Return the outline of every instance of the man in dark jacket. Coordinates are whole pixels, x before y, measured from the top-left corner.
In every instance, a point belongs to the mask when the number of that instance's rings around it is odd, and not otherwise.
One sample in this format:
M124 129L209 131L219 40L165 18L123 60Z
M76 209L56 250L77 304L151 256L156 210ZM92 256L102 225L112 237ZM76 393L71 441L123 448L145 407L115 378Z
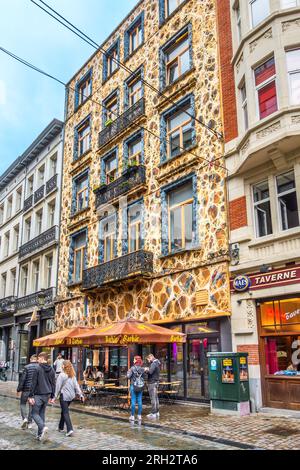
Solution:
M38 359L39 366L36 371L33 377L32 384L29 396L29 402L32 406L32 417L38 427L38 432L37 439L44 442L47 436L48 429L45 425L45 413L48 402L54 404L55 392L55 373L53 368L48 363L48 354L43 352L39 354Z
M25 367L23 372L20 378L17 390L18 396L21 392L20 404L20 408L22 419L22 423L21 428L23 429L32 428L32 407L29 403L29 411L27 415L26 407L28 400L32 384L33 377L38 366L37 358L36 354L30 357L30 363Z
M147 417L154 419L159 417L159 403L158 392L160 372L160 364L159 360L155 358L153 354L151 354L146 358L150 364L149 368L144 369L148 374L148 389L152 407L151 412Z

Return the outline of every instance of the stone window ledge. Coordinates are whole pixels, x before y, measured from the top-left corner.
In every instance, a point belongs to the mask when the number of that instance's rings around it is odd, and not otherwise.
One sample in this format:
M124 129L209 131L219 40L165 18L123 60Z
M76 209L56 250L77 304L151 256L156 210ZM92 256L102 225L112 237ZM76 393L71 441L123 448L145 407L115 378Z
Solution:
M180 99L181 95L184 99L184 95L188 93L192 93L197 81L195 76L193 77L182 86L177 89L175 89L172 93L168 94L169 91L176 87L176 85L183 81L186 76L191 74L195 71L194 67L180 77L171 85L164 89L160 91L164 96L159 97L159 103L155 107L160 113L167 106L171 104L171 100L176 101Z
M196 251L200 251L202 248L201 244L188 249L184 249L175 251L171 253L165 254L158 257L158 259L163 260L172 257L188 253L191 253Z
M168 17L164 18L164 20L160 23L159 27L161 28L176 15L179 11L181 9L187 4L189 0L184 0Z
M143 43L139 45L136 49L127 56L125 57L124 55L124 63L125 63L131 59L145 44L145 42L143 42Z
M182 151L177 155L166 160L162 162L158 165L158 168L164 168L169 164L170 164L176 160L187 154L198 147L198 144L193 144L193 145L186 149Z
M80 171L87 165L91 162L92 156L92 149L90 149L77 159L72 161L71 166L74 167L70 170L70 174L73 175L78 172Z
M79 287L82 285L82 281L75 281L77 282L73 281L75 282L69 282L67 285L67 286L69 289Z
M87 103L91 100L92 96L92 94L90 95L81 103L76 107L74 107L74 112L76 113ZM68 119L70 119L69 117Z
M294 237L300 236L300 227L296 227L296 228L289 229L285 231L278 232L278 233L255 239L256 240L250 243L249 243L248 247L251 248L255 248L260 246L282 241L282 240L287 239Z
M76 219L80 216L89 212L90 210L90 206L89 206L85 208L72 214L71 213L70 220L72 220Z
M192 67L181 75L172 83L166 86L160 90L163 94L167 93L171 90L179 83L187 77L195 72L195 68L194 66ZM191 86L191 82L190 82L186 85L190 87ZM182 88L181 88L176 92L182 92ZM162 96L161 99L166 99L165 96ZM195 81L196 83L196 78Z

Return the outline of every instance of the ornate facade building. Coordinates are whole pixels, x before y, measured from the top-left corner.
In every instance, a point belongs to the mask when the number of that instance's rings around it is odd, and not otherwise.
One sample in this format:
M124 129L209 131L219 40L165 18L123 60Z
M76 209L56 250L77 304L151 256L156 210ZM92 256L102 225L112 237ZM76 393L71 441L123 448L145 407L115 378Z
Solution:
M220 55L223 62L222 77L223 105L226 143L225 152L229 177L228 184L230 224L232 295L232 329L234 350L249 352L251 387L253 407L300 408L300 383L296 375L299 368L300 306L299 276L300 246L300 50L299 46L300 30L300 0L220 0L219 4L220 46Z
M43 131L24 153L16 160L0 178L0 235L1 239L0 262L0 320L1 360L9 361L11 377L15 378L27 363L29 357L35 350L32 345L33 339L54 331L54 299L56 295L57 278L60 208L60 197L63 144L63 123L55 118Z
M165 345L153 349L162 362L162 374L183 379L182 396L201 399L208 397L206 351L230 350L230 309L228 263L228 238L223 143L216 131L222 133L215 1L208 0L162 1L142 0L130 13L69 83L67 97L58 296L56 308L56 321L60 328L76 325L104 326L132 315L142 320L163 324L188 334L188 344L172 348ZM127 364L127 352L111 350L105 354L94 355L94 364L111 368L118 364L121 375Z

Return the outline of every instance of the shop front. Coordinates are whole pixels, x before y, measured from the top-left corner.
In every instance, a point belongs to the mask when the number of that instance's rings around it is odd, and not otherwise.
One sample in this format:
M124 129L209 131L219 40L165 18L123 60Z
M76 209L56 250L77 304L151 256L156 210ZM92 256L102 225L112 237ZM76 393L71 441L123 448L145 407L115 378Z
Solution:
M230 321L227 316L222 318L188 323L164 324L162 326L187 335L187 342L183 344L170 344L136 345L130 347L131 360L135 354L141 355L145 363L147 355L151 353L161 362L161 368L160 381L168 383L175 382L181 382L178 399L195 401L207 401L209 396L207 352L231 351L231 344ZM89 365L97 366L104 373L106 378L115 378L121 382L126 379L128 352L127 348L117 347L101 348L86 350L85 368Z
M285 409L300 410L300 265L291 264L273 268L263 266L263 271L259 273L242 273L233 278L231 282L232 300L232 319L233 349L238 352L248 352L249 357L250 390L252 402L258 411L262 407Z
M272 300L261 300L258 304L257 312L260 342L261 372L262 378L262 389L265 406L278 408L300 410L300 295L296 297L280 298Z

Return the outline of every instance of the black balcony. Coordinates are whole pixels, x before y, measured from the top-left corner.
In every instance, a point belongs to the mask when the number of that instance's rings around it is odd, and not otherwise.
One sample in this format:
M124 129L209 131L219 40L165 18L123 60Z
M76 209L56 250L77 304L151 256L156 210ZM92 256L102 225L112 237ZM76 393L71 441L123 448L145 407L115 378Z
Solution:
M153 253L141 250L140 250L121 257L86 270L83 273L82 289L94 289L102 286L107 283L111 283L117 281L125 280L132 277L141 276L149 276L153 271Z
M107 185L102 186L95 191L96 199L95 203L97 208L103 205L113 201L118 198L124 195L134 189L139 189L137 188L146 183L146 170L144 166L132 166L127 169L122 175L113 182Z
M47 195L51 192L57 189L57 184L58 176L56 173L51 179L47 181L46 186L46 195Z
M0 313L13 313L15 312L16 302L16 297L12 296L10 296L0 300Z
M35 204L39 202L42 198L43 199L45 192L45 185L41 186L36 192L35 190L34 197L34 202Z
M25 200L24 205L24 212L28 211L33 205L33 195L30 196Z
M19 254L19 259L21 259L27 256L36 251L40 250L44 247L53 242L58 241L58 228L59 227L55 226L41 234L20 247Z
M101 148L109 143L113 139L127 128L133 124L136 120L145 114L145 100L146 99L142 98L138 101L131 107L104 129L99 133L99 148Z
M49 288L18 299L16 301L16 306L17 310L22 310L34 307L36 307L36 306L41 308L52 303L54 299L55 295L55 288Z

